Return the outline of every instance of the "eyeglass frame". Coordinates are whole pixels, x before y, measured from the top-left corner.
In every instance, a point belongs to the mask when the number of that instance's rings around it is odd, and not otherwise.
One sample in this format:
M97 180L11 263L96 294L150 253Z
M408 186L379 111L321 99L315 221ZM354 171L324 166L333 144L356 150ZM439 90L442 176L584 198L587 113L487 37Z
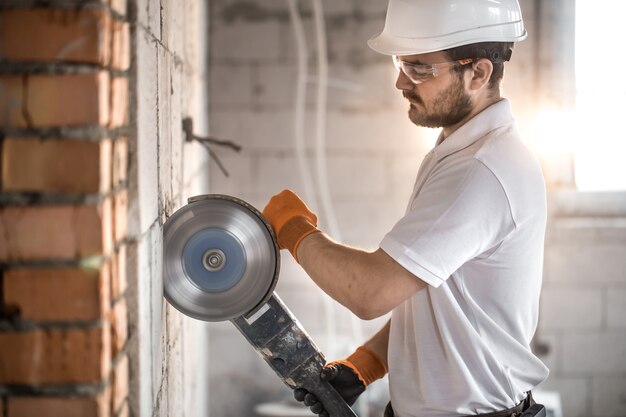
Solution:
M414 84L420 84L428 81L440 75L440 68L451 65L456 66L458 65L463 66L476 61L476 58L469 58L432 64L417 64L401 60L398 55L392 55L392 59L394 66L398 71L402 71L409 80ZM425 79L413 79L405 70L405 66L409 68L413 68L419 67L425 72L429 72L429 73L421 77Z

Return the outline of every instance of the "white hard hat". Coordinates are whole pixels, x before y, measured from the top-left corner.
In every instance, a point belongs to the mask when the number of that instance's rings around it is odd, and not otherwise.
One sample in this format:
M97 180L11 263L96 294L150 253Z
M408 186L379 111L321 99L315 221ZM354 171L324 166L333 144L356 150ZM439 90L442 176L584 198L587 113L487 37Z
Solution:
M389 0L385 24L383 32L367 41L370 48L380 53L388 55L411 55L439 51L463 45L484 42L518 42L527 37L518 0Z

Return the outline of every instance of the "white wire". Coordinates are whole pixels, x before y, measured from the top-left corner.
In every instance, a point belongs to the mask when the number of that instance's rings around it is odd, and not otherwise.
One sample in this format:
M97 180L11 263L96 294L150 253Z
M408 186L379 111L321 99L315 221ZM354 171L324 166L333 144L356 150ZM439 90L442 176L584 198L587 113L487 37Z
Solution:
M334 239L341 241L341 235L331 197L328 175L328 167L326 153L326 127L328 76L328 60L326 30L322 4L321 0L313 0L313 10L318 58L317 63L318 71L316 121L316 164L321 203L328 223L330 232ZM361 323L355 315L349 314L352 333L354 342L362 343L364 339ZM362 417L368 417L369 413L367 405L370 396L365 391L359 411Z
M295 144L297 161L304 188L304 196L306 200L310 204L316 201L316 197L311 174L312 171L306 158L305 139L305 116L306 96L308 73L308 50L302 21L299 13L297 9L297 0L288 0L288 4L295 38L296 42L298 69L294 115L294 140Z
M313 7L318 57L317 99L316 114L316 145L315 149L316 171L323 211L327 220L330 233L337 240L342 240L330 194L326 153L326 117L327 111L328 69L326 32L322 5L320 0L313 0ZM298 72L294 121L294 139L299 169L303 182L306 201L313 203L317 200L309 164L306 157L305 134L305 119L308 61L308 51L304 29L297 5L297 0L287 0L296 42L298 57ZM326 332L330 357L334 359L339 355L334 303L329 296L323 293L322 297L325 314ZM364 341L361 324L354 315L350 315L352 332L355 341ZM364 417L368 417L367 406L361 407L360 414ZM367 401L366 392L363 398Z
M318 66L317 99L316 124L316 164L318 179L318 185L320 189L320 196L325 214L328 220L330 233L337 240L341 241L341 233L338 224L330 193L326 152L326 125L328 78L327 43L322 4L320 0L313 0L313 8L316 32L316 38L318 50ZM352 313L350 317L355 340L359 342L364 340L360 321Z
M319 180L318 184L322 206L331 236L335 239L341 241L341 235L331 197L329 185L326 152L326 122L327 106L328 72L327 45L325 24L321 0L313 0L313 11L318 58L317 63L318 74L317 91L316 116L316 145L315 150L317 175Z
M298 55L298 79L296 91L295 121L294 122L295 136L294 136L297 160L301 177L303 181L306 201L310 204L317 201L312 180L312 170L309 165L306 157L305 136L305 115L307 80L308 58L306 39L301 18L297 8L297 0L288 0L289 9L295 37ZM338 355L335 309L333 302L325 293L322 293L323 309L324 308L326 336L328 349L328 355L333 358Z

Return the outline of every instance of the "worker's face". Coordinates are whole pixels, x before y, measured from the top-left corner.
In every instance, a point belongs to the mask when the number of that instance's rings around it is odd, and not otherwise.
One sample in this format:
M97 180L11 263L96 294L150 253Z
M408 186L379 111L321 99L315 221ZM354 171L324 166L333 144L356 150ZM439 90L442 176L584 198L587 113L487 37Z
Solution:
M410 102L409 115L410 120L416 125L433 128L453 126L463 120L472 110L473 104L470 96L467 92L463 75L454 70L451 66L445 66L437 76L423 83L415 84L400 70L395 87L402 91L403 96ZM418 64L433 64L445 62L450 60L444 52L435 52L426 54L403 56L399 57L405 61Z

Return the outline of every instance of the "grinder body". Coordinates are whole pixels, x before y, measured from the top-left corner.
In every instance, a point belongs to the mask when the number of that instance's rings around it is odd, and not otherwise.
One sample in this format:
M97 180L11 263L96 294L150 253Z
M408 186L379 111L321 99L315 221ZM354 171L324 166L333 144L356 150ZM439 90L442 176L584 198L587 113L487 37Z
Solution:
M262 215L253 207L242 200L230 196L210 194L190 198L188 204L171 215L164 225L164 297L177 309L186 315L204 321L231 321L286 385L293 389L304 388L316 395L331 417L356 417L354 412L330 384L319 378L326 359L306 332L273 290L278 279L280 262L280 253L273 230Z
M240 317L231 320L248 341L285 384L291 388L304 388L315 395L322 404L331 417L357 417L352 409L329 383L320 379L320 373L326 361L322 353L310 338L306 332L277 295L273 294L264 306L250 318Z

